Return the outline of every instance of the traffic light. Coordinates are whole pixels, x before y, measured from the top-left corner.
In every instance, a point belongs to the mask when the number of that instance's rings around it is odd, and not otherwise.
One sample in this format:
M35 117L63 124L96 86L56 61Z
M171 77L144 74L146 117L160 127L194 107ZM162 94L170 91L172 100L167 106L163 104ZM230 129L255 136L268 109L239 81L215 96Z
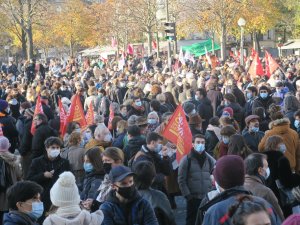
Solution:
M176 38L175 22L166 22L165 24L164 22L166 37L166 39L170 41L175 40Z

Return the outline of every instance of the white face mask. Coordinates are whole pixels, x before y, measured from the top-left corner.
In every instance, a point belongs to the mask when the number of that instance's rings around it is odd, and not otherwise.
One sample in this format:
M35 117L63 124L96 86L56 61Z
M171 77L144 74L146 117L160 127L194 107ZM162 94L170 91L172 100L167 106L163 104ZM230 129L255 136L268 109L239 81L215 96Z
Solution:
M112 136L109 132L109 134L105 135L104 140L106 142L110 142L112 138Z
M50 158L54 158L58 157L58 156L60 153L60 149L59 149L54 148L50 150L49 155Z
M220 187L216 181L215 182L215 186L219 194L220 193L222 192L220 188Z

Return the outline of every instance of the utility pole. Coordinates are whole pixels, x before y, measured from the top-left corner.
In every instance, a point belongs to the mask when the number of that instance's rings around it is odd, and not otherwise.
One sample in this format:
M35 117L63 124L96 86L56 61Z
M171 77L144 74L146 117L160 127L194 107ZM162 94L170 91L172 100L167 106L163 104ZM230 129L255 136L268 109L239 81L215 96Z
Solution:
M171 44L169 39L168 42L168 66L170 71L172 70L171 59ZM169 21L169 7L168 3L169 4L168 0L165 0L166 17L166 23L170 22Z

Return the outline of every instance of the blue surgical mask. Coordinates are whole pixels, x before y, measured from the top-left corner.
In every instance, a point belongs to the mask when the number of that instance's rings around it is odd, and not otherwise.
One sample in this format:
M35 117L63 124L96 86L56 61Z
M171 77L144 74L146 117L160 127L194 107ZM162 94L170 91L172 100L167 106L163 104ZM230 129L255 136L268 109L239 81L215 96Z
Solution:
M85 172L89 173L90 172L94 170L92 169L94 169L92 164L90 163L84 163L84 166L83 164Z
M253 96L253 94L249 92L248 91L246 95L247 99L251 99Z
M43 214L44 210L44 207L43 202L32 202L32 208L31 212L26 213L32 218L35 220L39 219Z
M148 124L152 124L152 125L157 123L156 119L148 119Z
M297 128L297 130L300 126L300 121L299 120L295 120L294 123L295 128Z
M155 152L159 153L162 149L163 145L162 147L162 144L157 144L156 149L155 147Z
M266 99L268 97L268 93L260 93L260 97L264 99Z
M142 102L141 101L137 101L136 103L135 101L135 105L139 107L142 106Z
M284 154L285 153L287 149L285 144L280 144L279 147L279 151L283 153Z
M228 144L229 142L229 137L225 136L224 137L223 135L222 140L224 144Z
M199 152L197 153L202 153L205 149L205 144L196 144L194 147L195 151Z
M252 127L251 130L253 132L258 132L259 131L259 127Z
M229 106L229 102L227 101L225 101L224 104L224 106Z
M195 100L199 101L199 99L200 101L199 96L196 95L195 98Z
M88 142L92 137L92 133L90 132L86 132L85 134L85 138Z
M269 166L266 170L265 180L266 178L267 180L270 175L270 171Z

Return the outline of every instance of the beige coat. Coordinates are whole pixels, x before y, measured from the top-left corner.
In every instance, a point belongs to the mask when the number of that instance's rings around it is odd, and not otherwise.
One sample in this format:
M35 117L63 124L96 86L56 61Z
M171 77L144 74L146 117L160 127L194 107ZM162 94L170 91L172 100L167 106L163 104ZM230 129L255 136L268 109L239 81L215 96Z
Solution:
M0 154L0 158L4 160L7 164L9 168L10 176L11 174L11 179L13 184L20 180L21 180L22 174L20 164L20 157L12 154L9 152L1 152ZM7 211L8 209L8 204L6 194L6 192L0 192L0 211Z

